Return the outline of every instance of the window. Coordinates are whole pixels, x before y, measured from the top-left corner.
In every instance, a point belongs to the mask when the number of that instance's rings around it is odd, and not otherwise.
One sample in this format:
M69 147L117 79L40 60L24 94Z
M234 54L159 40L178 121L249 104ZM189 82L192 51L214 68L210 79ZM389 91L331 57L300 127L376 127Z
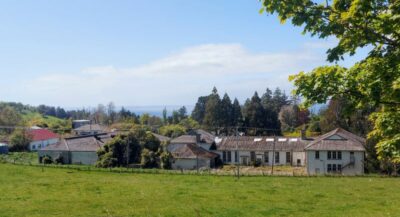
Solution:
M280 152L275 152L275 163L279 163L280 161L279 156L280 158L279 153Z
M232 161L231 156L232 158L231 153L231 151L228 151L227 154L227 161L230 162Z
M36 145L32 145L32 149L36 149Z
M223 162L226 162L226 151L223 151Z
M286 152L286 163L291 163L291 153L290 152Z
M342 159L342 155L341 151L328 151L328 160L340 160Z
M238 151L235 151L235 162L238 162L239 160L239 156Z
M319 151L315 151L315 159L319 159Z
M342 166L343 165L339 164L337 166L337 171L340 172L341 172L342 168Z
M269 152L264 152L264 162L267 163L269 162Z
M256 158L255 152L253 151L251 152L250 153L250 160L253 162L255 162Z
M329 164L327 166L327 172L331 172L332 170L332 166L333 165Z
M333 164L332 167L332 171L335 172L336 172L336 164Z

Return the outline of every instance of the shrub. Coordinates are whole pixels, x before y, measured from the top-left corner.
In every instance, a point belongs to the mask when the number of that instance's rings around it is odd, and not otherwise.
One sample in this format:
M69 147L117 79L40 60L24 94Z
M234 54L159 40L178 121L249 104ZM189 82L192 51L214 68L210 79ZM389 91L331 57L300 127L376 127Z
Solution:
M261 166L262 162L261 163L261 159L256 159L254 162L253 160L251 164L255 167L257 167Z
M29 145L32 140L32 135L31 135L24 130L15 130L11 136L10 139L10 151L14 152L27 151L29 150Z
M172 159L172 157L171 153L170 153L166 151L167 152L163 152L160 157L161 161L161 168L164 169L171 169L172 167L172 163L171 165Z
M141 166L145 168L154 168L158 167L157 160L157 156L155 152L151 151L147 150L149 149L145 149L142 151L141 158Z
M47 155L43 157L42 160L43 164L52 164L53 162L51 157Z

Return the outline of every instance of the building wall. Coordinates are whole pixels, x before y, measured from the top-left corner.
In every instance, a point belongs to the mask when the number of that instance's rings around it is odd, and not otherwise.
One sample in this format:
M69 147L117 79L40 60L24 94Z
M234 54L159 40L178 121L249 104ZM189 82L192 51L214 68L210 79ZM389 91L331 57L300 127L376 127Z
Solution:
M312 175L323 174L328 174L328 164L339 164L343 167L350 162L350 151L342 151L342 160L328 160L328 151L319 151L319 159L315 159L315 151L309 151L306 152L307 158L307 170L308 174ZM364 174L364 152L360 151L355 151L354 154L355 162L354 166L350 166L343 168L341 174L346 175L360 175Z
M44 150L38 150L38 160L40 163L40 159L45 156L50 156L53 161L60 156L62 156L64 165L65 164L69 164L70 163L69 152L67 151L62 151Z
M9 150L8 145L4 143L0 143L0 154L8 154Z
M274 152L270 151L268 151L268 162L265 162L264 152L262 151L255 151L256 159L260 159L262 163L262 165L267 165L271 166L272 164L277 165L290 165L297 166L297 162L298 158L300 161L300 165L298 166L305 166L305 152L290 152L290 157L289 161L287 161L286 156L287 151L276 151L279 152L279 161L275 161L275 159L273 155ZM247 157L247 165L251 165L251 151L244 151L242 150L238 152L240 164L246 164L246 160L243 159ZM231 161L226 161L223 163L228 164L236 164L235 157L235 151L230 151L231 153ZM220 155L221 160L223 160L223 151L214 151L214 153L216 153Z
M96 152L89 152L91 151L83 152L84 151L79 152L75 151L77 152L72 151L70 155L71 157L71 164L77 164L90 165L94 165L97 161L98 157Z
M172 169L179 170L177 169L192 170L197 169L197 159L174 159L172 163ZM198 159L199 168L210 168L211 163L210 160L211 159Z
M57 138L55 138L53 139L38 141L34 141L30 143L29 148L30 151L36 151L40 149L41 148L43 148L56 143L60 140Z

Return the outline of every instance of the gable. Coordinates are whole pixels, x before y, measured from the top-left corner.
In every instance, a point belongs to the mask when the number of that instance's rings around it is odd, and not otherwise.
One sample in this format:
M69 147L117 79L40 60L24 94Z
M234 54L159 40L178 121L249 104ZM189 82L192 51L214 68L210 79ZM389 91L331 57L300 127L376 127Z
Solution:
M347 139L336 134L333 135L328 137L323 140L347 140Z

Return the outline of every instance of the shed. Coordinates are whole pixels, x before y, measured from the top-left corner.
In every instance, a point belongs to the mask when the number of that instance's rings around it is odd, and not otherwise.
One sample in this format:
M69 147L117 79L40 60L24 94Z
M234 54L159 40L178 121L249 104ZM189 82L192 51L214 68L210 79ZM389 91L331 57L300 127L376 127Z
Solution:
M0 154L8 154L9 151L8 146L6 143L1 143L0 141Z

